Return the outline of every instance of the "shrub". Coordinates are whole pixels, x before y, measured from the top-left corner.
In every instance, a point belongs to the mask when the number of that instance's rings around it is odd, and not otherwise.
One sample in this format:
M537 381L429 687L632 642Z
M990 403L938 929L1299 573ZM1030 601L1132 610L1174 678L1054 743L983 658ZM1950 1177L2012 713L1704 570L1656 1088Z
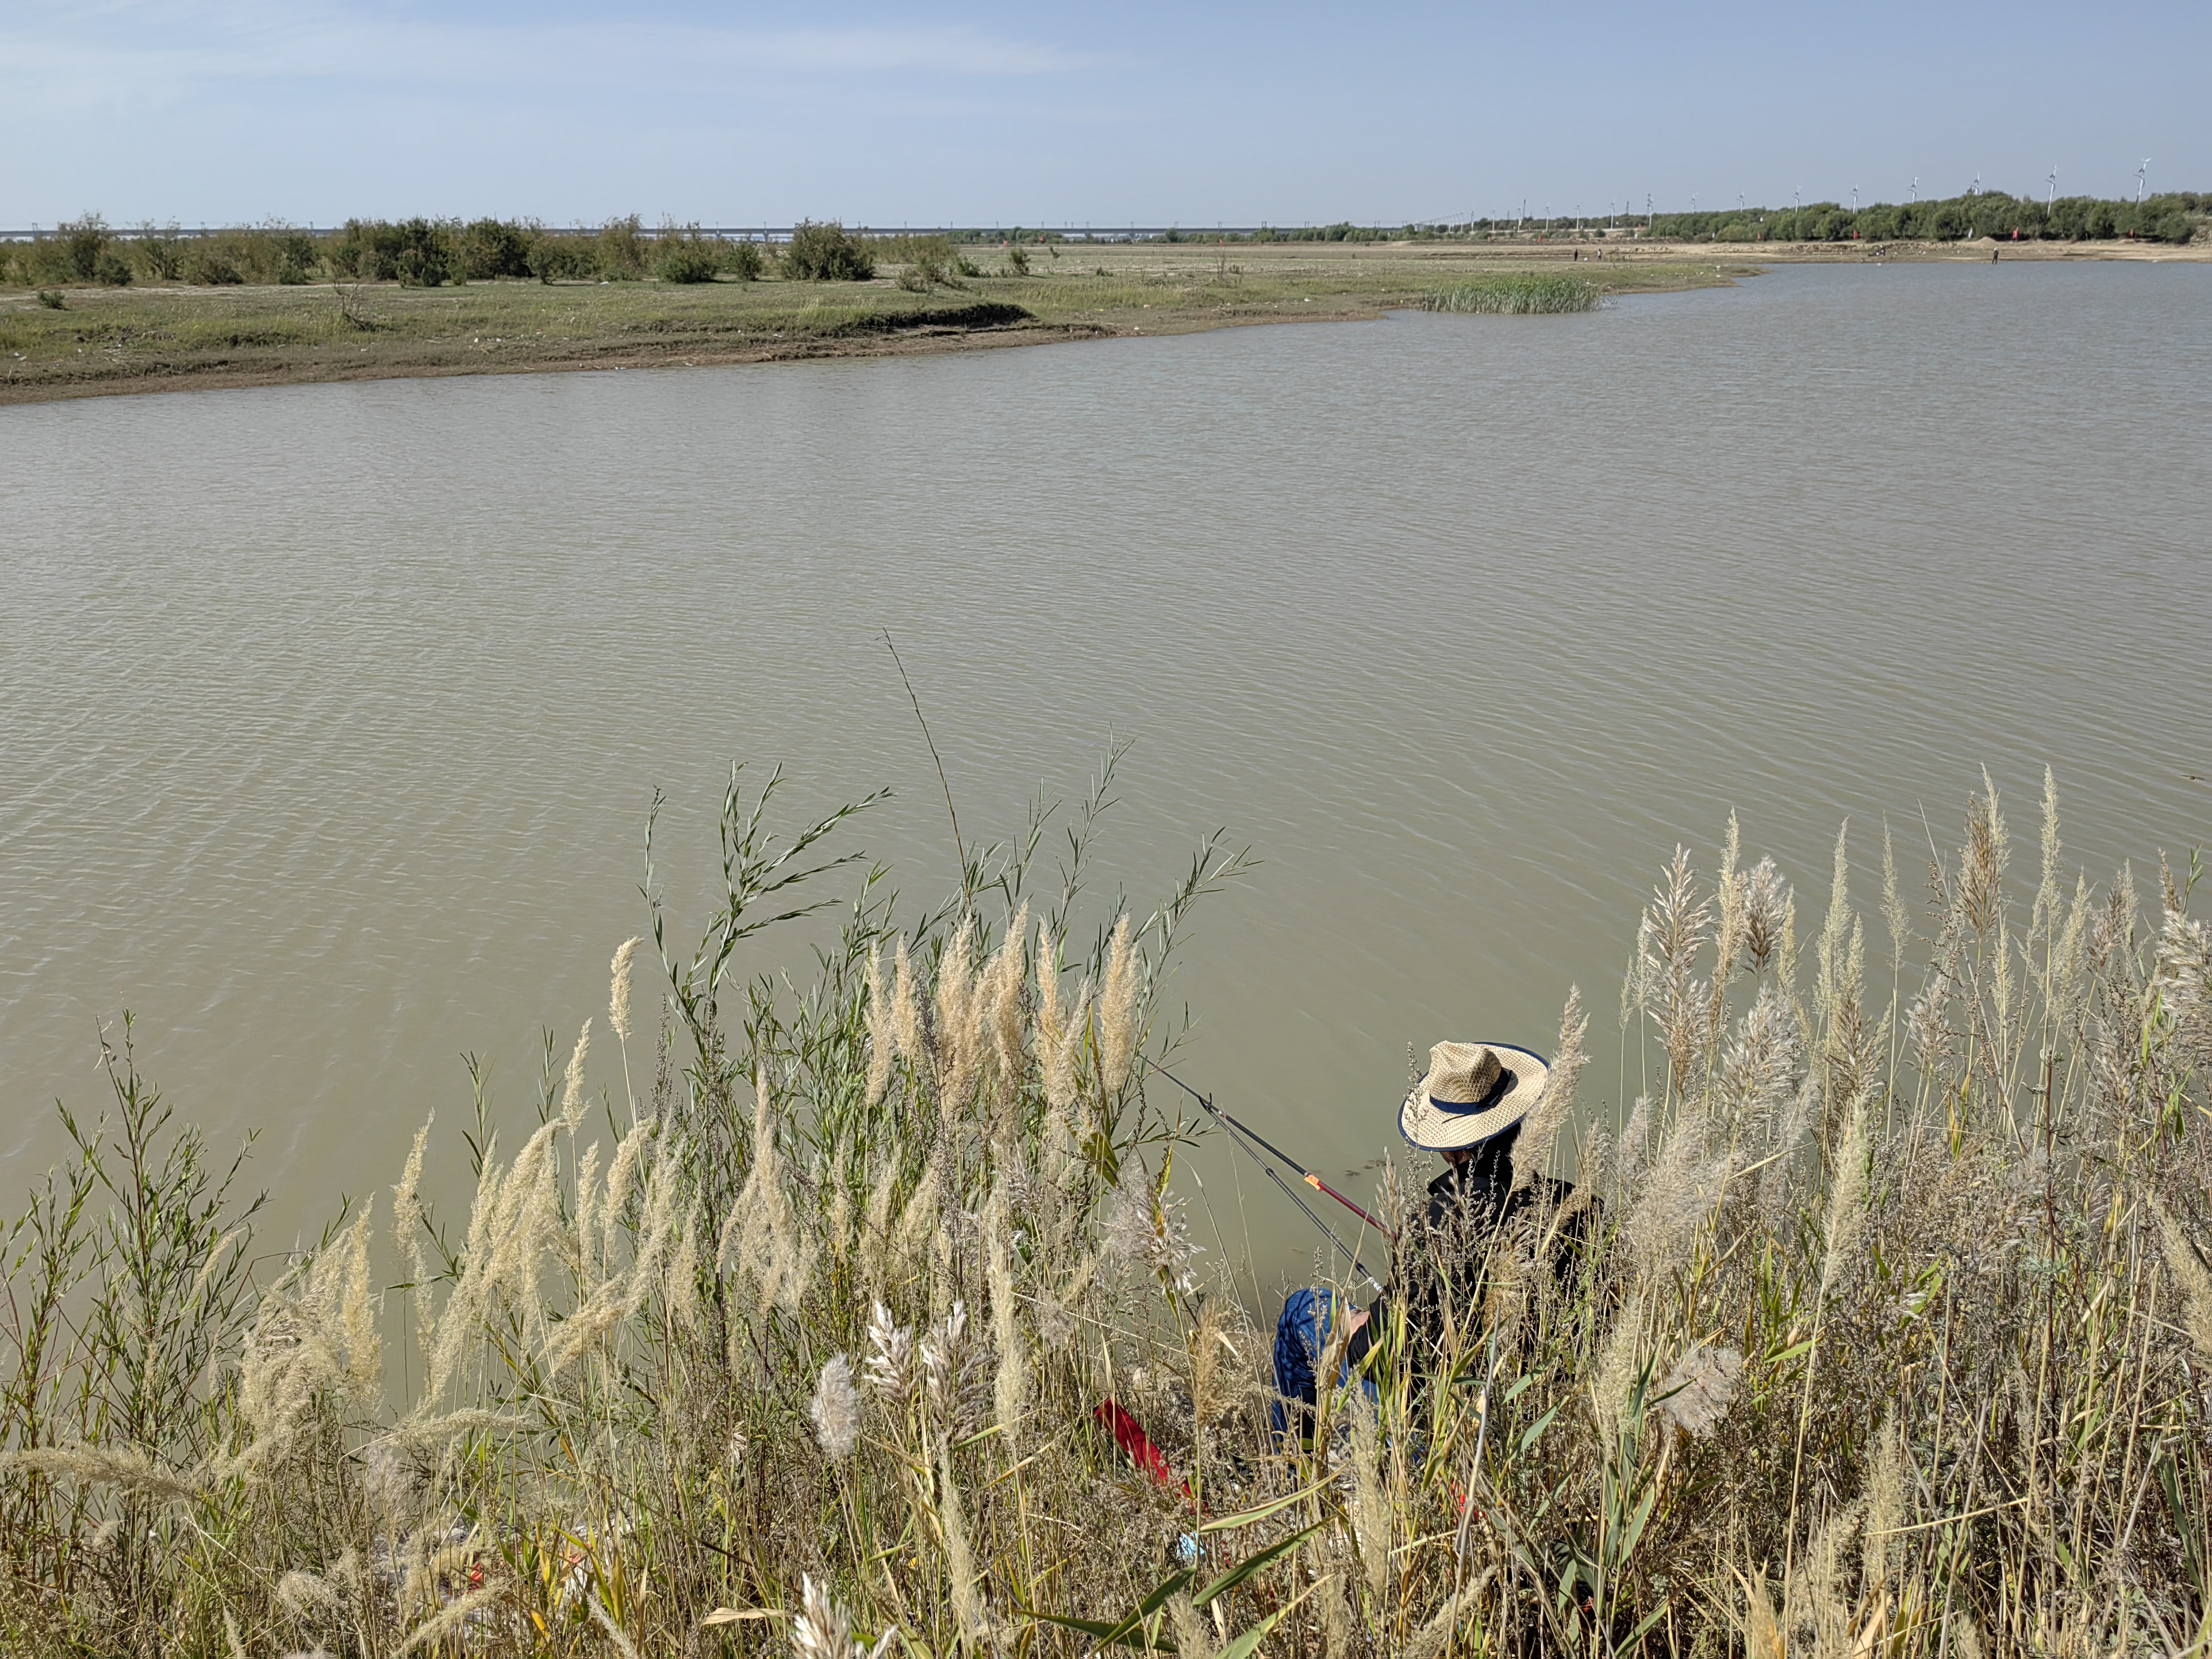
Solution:
M897 262L901 266L896 285L909 292L927 292L934 287L949 284L955 256L951 238L942 235L908 235L884 239L874 246L878 256Z
M441 227L425 219L416 217L397 227L400 244L391 262L392 272L403 285L429 288L440 287L453 278L453 263L450 241Z
M134 272L130 261L120 252L112 249L105 249L99 256L94 264L94 277L102 285L112 287L127 287L133 282Z
M210 246L195 247L185 264L185 281L192 284L206 286L240 285L245 280L244 274L224 250Z
M308 283L322 259L314 240L301 230L274 225L262 240L268 243L274 278L280 284L298 285Z
M598 234L598 268L601 276L614 280L633 280L642 277L647 269L648 249L641 230L641 216L634 214L608 221Z
M596 241L587 234L562 234L540 232L529 245L526 264L526 271L543 283L591 279L599 271L599 257Z
M326 258L333 274L364 281L396 280L410 286L437 287L452 279L457 270L449 227L420 217L397 223L350 219L330 246Z
M655 274L664 282L689 284L713 282L719 275L725 259L720 241L702 236L696 223L683 227L665 225L655 247Z
M1023 276L1029 276L1030 269L1029 255L1022 246L1017 244L1010 246L1007 252L1007 264L1010 274Z
M764 272L765 262L760 246L749 240L732 245L727 254L727 266L732 275L740 281L750 282L759 280Z
M67 308L64 295L58 292L41 289L37 294L37 299L41 307L51 309L59 310Z
M64 222L58 227L57 237L65 268L72 279L80 282L95 281L99 258L107 245L107 229L102 218L95 214L87 214L74 221Z
M802 221L795 228L781 257L787 274L797 279L815 281L862 281L872 278L876 270L873 252L863 240L846 231L839 222Z
M181 276L184 261L184 243L177 234L177 226L173 222L163 231L158 231L149 223L142 224L139 234L131 245L133 253L146 276L155 281L175 282Z
M458 262L461 276L470 281L526 277L533 274L530 262L533 239L529 226L485 217L468 224L456 237L459 246Z

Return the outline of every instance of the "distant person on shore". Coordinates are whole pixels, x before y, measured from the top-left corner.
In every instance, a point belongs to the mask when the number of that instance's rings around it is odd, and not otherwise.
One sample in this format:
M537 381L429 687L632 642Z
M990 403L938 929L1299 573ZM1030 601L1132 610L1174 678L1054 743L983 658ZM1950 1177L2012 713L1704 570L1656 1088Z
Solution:
M1448 1316L1455 1313L1463 1327L1481 1297L1489 1250L1509 1221L1540 1200L1564 1201L1571 1188L1541 1177L1516 1187L1512 1156L1523 1120L1541 1094L1551 1071L1547 1061L1529 1050L1504 1043L1444 1042L1432 1048L1429 1071L1406 1097L1400 1109L1399 1132L1413 1146L1441 1153L1447 1166L1428 1186L1425 1212L1409 1220L1396 1244L1395 1280L1370 1306L1351 1316L1343 1375L1362 1376L1390 1334L1393 1297L1402 1297L1418 1371L1425 1371L1443 1341ZM1279 1400L1272 1411L1276 1429L1310 1440L1317 1397L1316 1367L1329 1340L1333 1292L1304 1288L1290 1296L1280 1315L1273 1352Z

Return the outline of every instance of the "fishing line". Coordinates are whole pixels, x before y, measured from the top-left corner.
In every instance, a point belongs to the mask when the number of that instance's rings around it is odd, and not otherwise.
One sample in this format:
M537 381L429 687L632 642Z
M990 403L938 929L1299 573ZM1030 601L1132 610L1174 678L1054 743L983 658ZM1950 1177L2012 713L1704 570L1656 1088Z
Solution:
M1214 1104L1212 1099L1146 1056L1143 1062L1188 1094L1229 1133L1232 1147L1241 1149L1351 1262L1356 1270L1379 1294L1385 1288L1381 1281L1365 1267L1352 1250L1284 1179L1267 1161L1267 1152L1293 1169L1309 1184L1338 1200L1389 1237L1388 1231L1366 1212L1335 1191Z

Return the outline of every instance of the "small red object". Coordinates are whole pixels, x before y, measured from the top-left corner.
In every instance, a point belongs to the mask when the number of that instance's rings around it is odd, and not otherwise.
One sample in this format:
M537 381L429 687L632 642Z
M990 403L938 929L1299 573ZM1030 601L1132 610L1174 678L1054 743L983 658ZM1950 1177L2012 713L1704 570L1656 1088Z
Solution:
M1185 1497L1191 1496L1188 1482L1177 1477L1164 1453L1152 1442L1139 1420L1109 1397L1094 1407L1093 1419L1111 1431L1119 1447L1136 1466L1161 1485L1178 1487Z

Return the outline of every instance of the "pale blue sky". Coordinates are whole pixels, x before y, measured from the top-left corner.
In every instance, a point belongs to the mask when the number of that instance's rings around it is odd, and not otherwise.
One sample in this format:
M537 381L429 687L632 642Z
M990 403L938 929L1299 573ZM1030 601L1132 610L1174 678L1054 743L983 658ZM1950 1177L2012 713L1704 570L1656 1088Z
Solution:
M2131 194L2136 165L2148 155L2152 186L2212 188L2212 109L2202 77L2212 54L2212 3L1747 5L1670 9L1602 0L1573 6L1234 4L1018 7L973 0L825 10L663 0L359 4L358 0L0 0L0 227L98 210L112 222L497 213L592 222L623 210L732 225L833 216L868 224L1384 221L1518 211L1595 212L1650 195L1662 210L1761 200L1880 198L1956 194L1971 182L2038 194L2055 163L2061 193Z

